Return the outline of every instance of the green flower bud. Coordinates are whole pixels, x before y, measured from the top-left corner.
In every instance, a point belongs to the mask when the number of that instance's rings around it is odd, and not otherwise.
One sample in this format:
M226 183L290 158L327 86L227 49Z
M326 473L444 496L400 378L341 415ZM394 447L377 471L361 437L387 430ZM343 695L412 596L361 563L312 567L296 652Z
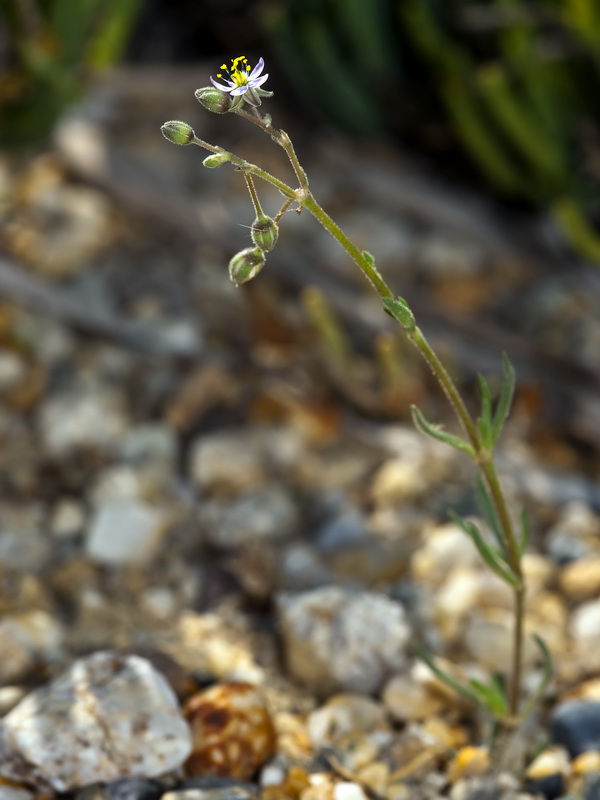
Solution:
M278 226L271 217L261 214L256 217L251 227L251 236L253 243L263 251L268 252L273 249L277 241L279 233Z
M161 131L164 137L169 141L178 145L188 145L195 139L195 134L190 125L182 121L176 120L172 120L165 123L161 127Z
M210 155L203 160L203 165L208 168L217 168L221 166L221 165L230 161L230 156L226 153L215 153Z
M198 88L194 93L196 98L207 110L218 114L222 114L231 110L233 103L233 99L229 94L211 86Z
M263 252L258 246L254 248L247 248L239 252L233 257L229 263L229 274L233 283L238 286L254 278L261 271L265 264L265 256Z

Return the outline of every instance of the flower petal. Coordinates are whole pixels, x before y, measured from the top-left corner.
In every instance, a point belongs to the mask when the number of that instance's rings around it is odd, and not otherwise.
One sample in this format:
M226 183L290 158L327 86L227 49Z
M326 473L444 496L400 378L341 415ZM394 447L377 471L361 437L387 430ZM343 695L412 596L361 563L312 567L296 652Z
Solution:
M232 89L228 90L232 96L238 96L246 93L250 87L246 83L246 85L236 87Z
M264 68L264 59L261 57L252 71L248 77L249 81L251 81L255 78L259 76Z
M226 92L230 92L234 86L233 82L229 82L228 81L229 85L220 84L220 83L216 81L210 75L210 79L213 85L214 86L221 91Z
M253 79L248 83L254 88L260 87L263 83L264 84L269 77L268 73L261 77Z

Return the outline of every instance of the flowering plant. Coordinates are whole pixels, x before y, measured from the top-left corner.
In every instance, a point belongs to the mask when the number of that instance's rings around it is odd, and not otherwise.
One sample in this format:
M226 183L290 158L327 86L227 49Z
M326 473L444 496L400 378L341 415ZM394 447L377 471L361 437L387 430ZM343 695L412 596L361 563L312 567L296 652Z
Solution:
M411 409L415 425L422 432L459 450L473 459L481 474L477 487L484 517L494 537L491 544L473 521L453 517L473 543L485 564L512 589L514 600L514 624L511 671L506 689L495 677L487 684L474 680L467 684L460 683L441 669L427 653L420 654L439 677L468 698L486 707L501 728L507 731L528 715L540 699L552 674L550 655L539 637L534 637L540 650L543 666L542 680L536 691L523 703L521 698L525 602L525 582L521 560L528 541L528 524L524 514L515 526L495 465L494 451L509 413L515 384L515 373L507 356L503 355L503 380L498 398L494 400L487 380L480 375L481 413L476 419L471 415L455 383L418 326L412 311L403 297L395 296L377 269L374 257L368 252L357 247L318 203L311 191L306 173L299 162L290 138L285 131L273 128L270 115L261 116L258 111L262 98L273 94L262 89L268 75L262 75L264 64L262 57L252 71L244 56L232 59L226 83L222 84L211 78L212 86L198 89L194 95L206 109L218 113L234 112L260 127L286 152L298 182L295 188L259 167L224 149L199 139L187 122L169 121L162 126L163 135L171 142L182 145L195 144L210 152L203 165L213 168L229 162L244 176L256 215L251 231L253 246L234 255L229 265L230 277L237 286L252 279L263 269L267 255L276 245L281 217L295 204L298 210L304 208L316 218L353 259L380 298L383 310L397 322L428 364L450 403L462 429L462 435L455 435L428 421L415 405ZM278 189L285 201L273 218L263 212L254 181L255 176ZM250 113L243 108L244 101L251 106Z

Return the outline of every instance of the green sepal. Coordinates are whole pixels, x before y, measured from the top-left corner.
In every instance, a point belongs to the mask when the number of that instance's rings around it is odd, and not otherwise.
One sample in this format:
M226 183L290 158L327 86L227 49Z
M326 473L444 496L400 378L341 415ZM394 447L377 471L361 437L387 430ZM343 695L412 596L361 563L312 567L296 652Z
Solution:
M472 446L467 442L461 438L445 431L438 425L433 424L427 421L420 410L416 405L411 405L411 415L416 428L423 433L433 438L457 449L472 457L475 457L475 452Z
M384 307L385 312L398 322L410 333L416 329L416 322L413 313L404 299L400 297L394 298L382 298L382 302ZM363 255L368 260L373 258L368 253L366 257L363 251Z
M494 445L498 440L510 411L515 388L516 376L515 371L507 354L503 352L502 359L503 379L500 394L491 425Z
M505 582L513 587L518 586L518 578L513 574L511 570L507 569L500 563L500 559L503 559L502 552L491 548L483 538L477 526L473 523L463 519L453 512L450 512L450 516L454 522L460 526L473 542L483 560L487 566Z

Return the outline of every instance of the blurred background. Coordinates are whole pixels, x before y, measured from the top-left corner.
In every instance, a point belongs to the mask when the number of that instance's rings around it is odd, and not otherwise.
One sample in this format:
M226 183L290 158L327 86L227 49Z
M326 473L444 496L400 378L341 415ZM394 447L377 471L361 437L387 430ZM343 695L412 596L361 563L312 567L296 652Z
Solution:
M404 298L476 413L478 372L498 376L504 350L515 365L518 382L514 407L499 448L498 463L512 509L528 511L533 534L524 561L531 588L526 624L541 635L555 657L557 693L600 674L600 2L591 0L0 0L0 690L0 714L77 656L107 647L149 656L183 697L219 679L247 680L273 689L272 706L299 716L279 731L303 765L308 740L301 717L329 692L371 691L384 680L378 648L397 641L380 611L354 611L341 594L340 612L316 605L294 623L281 597L304 599L313 590L340 585L359 597L371 590L405 611L413 632L401 628L401 654L417 636L435 653L487 675L505 670L510 651L511 597L486 572L461 532L447 522L449 508L465 516L478 514L472 466L461 454L424 437L411 424L410 405L417 402L427 418L457 431L443 395L345 253L306 212L289 211L281 218L279 240L258 279L235 289L226 269L233 254L249 245L254 214L243 179L227 165L206 170L200 148L172 146L160 133L165 120L186 120L203 140L228 148L291 183L295 180L283 152L261 130L234 114L208 114L193 97L224 62L243 54L252 66L263 56L274 96L261 106L292 138L316 198L359 247L372 253L387 283ZM434 714L411 678L399 688L400 722ZM389 762L390 782L433 740L428 732ZM269 185L257 186L265 212L275 215L283 201ZM337 680L368 662L373 652L374 679ZM526 655L529 688L539 659L534 647ZM448 734L442 749L482 738ZM332 649L315 668L321 630ZM549 783L548 795L588 795ZM293 778L286 798L300 798L304 784ZM337 622L348 607L352 630ZM336 643L348 635L353 657ZM423 791L441 793L445 780Z

